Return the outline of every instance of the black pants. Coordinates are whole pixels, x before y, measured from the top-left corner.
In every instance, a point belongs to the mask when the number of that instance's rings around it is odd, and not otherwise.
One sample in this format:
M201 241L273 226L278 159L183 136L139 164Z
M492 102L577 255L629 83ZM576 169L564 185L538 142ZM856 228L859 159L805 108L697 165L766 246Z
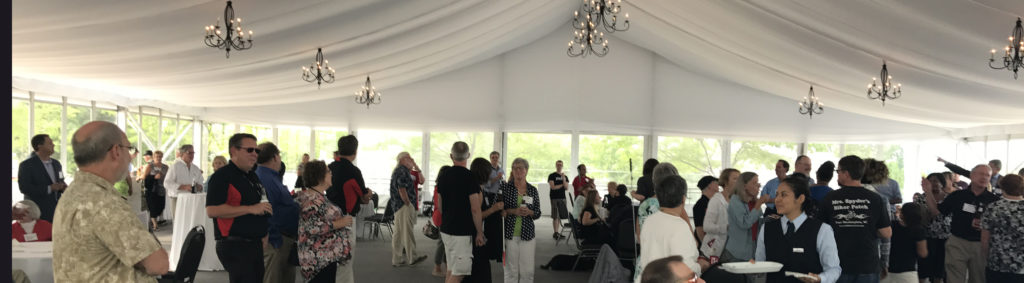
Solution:
M216 250L218 258L229 275L229 279L231 283L256 282L262 282L265 270L263 259L263 245L260 239L245 240L237 239L224 239L216 241Z
M1024 282L1024 274L1019 274L1003 272L994 271L986 268L986 282L997 282L1001 283L1006 282Z
M490 264L490 259L488 258L490 251L486 246L482 247L476 247L474 244L471 275L464 277L462 283L492 283ZM500 242L502 238L498 238L495 242Z
M336 282L336 277L338 266L338 262L329 264L312 278L307 283L332 283ZM352 264L351 262L348 264Z
M147 191L146 201L149 212L151 218L156 218L163 214L166 202L165 196L158 195L155 191Z

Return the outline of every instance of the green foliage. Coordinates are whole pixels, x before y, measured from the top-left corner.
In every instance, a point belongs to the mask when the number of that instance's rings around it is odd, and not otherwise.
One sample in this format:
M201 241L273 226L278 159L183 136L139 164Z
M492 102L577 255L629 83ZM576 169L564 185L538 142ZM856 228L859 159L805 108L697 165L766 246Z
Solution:
M309 128L278 128L278 141L277 145L281 151L282 162L286 163L286 170L289 172L297 172L298 164L300 164L302 159L302 155L310 152L310 141L311 133Z
M337 150L337 143L338 139L348 134L348 131L320 130L316 130L316 148L314 149L314 153L311 157L311 159L318 159L323 160L328 163L333 160L333 152Z
M695 187L697 182L703 176L708 175L717 177L721 169L721 153L722 149L720 140L679 137L669 137L661 136L658 141L658 160L661 162L668 162L674 164L682 177L688 182L688 186ZM687 193L687 199L693 200L688 203L695 203L701 192L697 189L690 189ZM642 162L634 164L642 170Z
M895 144L847 144L845 147L845 155L856 155L864 159L871 158L884 161L889 170L890 178L896 180L900 184L902 188L906 186L904 172L904 161L903 156L904 152L902 146Z
M527 181L533 183L547 182L547 175L555 171L555 162L562 159L564 166L563 170L567 175L572 176L569 172L574 172L576 164L571 164L571 135L567 134L548 134L526 133L507 133L507 155L505 159L505 168L510 168L512 162L515 158L520 157L526 159L530 164L530 169L527 176ZM511 173L507 169L506 174Z
M11 143L12 163L16 168L17 164L28 157L32 151L30 142L28 117L29 119L29 109L28 100L12 99L12 129L12 138Z
M734 153L733 156L733 167L745 171L753 171L774 170L776 162L781 159L790 162L791 166L797 155L797 144L793 143L771 142L734 141L732 145Z
M586 165L589 177L594 178L600 192L605 190L607 182L614 182L631 186L635 184L635 180L641 176L643 157L643 136L592 135L580 135L579 146L580 150L579 157L580 162ZM632 175L630 169L630 159L633 163Z

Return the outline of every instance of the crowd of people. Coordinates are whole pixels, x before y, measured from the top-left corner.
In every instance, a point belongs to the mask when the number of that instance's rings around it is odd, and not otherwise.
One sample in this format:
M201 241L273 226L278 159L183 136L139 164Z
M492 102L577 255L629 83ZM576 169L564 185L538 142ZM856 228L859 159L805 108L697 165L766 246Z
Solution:
M884 161L848 156L821 164L813 177L811 158L801 155L795 159L792 174L788 160L775 163L775 176L762 186L759 174L726 168L717 176L703 176L692 189L671 163L646 160L635 191L629 192L626 184L607 183L607 195L601 196L583 164L577 166L578 175L570 181L560 160L547 178L554 240L564 239L562 219L569 221L571 233L586 245L615 245L623 240L635 240L638 246L632 282L1024 282L1024 199L1024 181L1019 174L1000 175L999 159L967 170L939 158L950 171L932 173L921 179L921 190L906 204ZM51 158L54 143L44 134L32 138L33 155L19 166L19 185L26 198L12 207L12 239L20 241L54 241L54 279L71 282L152 282L169 270L168 254L153 235L167 194L206 192L206 214L213 219L217 255L232 282L293 282L298 273L308 282L352 282L357 215L377 195L365 185L360 169L353 164L358 154L358 139L351 135L339 138L333 161L302 159L295 191L289 191L284 183L280 148L268 141L257 145L257 136L240 132L228 140L229 158L214 159L214 172L207 180L193 164L195 153L190 144L179 147L173 164L167 166L160 151L145 154L147 163L136 171L130 166L138 151L115 124L92 121L73 133L72 146L79 170L73 183L65 185L60 162ZM513 158L507 178L498 152L471 160L469 144L459 141L451 145L450 162L437 173L431 223L439 231L433 274L450 282L491 282L491 261L501 262L504 282L534 282L537 222L543 214L539 189L527 181L531 163L522 157ZM417 253L416 224L422 201L418 192L425 179L414 159L406 152L398 153L389 188L391 198L384 207L394 216L392 267L416 265L428 257ZM782 270L765 274L736 274L722 270L723 263L765 261L782 263ZM133 193L131 171L142 184L150 216L148 226L139 221L125 198ZM686 211L688 189L701 192L691 212ZM971 183L959 181L957 175L967 176ZM836 178L839 188L827 185Z

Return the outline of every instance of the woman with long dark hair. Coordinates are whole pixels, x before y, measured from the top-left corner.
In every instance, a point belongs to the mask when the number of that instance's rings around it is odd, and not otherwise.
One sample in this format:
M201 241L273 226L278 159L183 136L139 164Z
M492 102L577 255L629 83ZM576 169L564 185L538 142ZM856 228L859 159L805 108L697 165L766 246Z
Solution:
M888 274L881 282L904 283L911 283L919 281L916 266L919 259L928 257L927 243L925 238L923 221L925 212L923 206L916 203L906 203L897 211L896 216L897 221L892 221L892 228L891 249L887 266Z
M499 197L482 197L481 206L481 216L483 220L484 235L487 240L484 246L474 246L472 253L473 254L471 275L464 278L463 282L486 283L491 282L490 260L500 260L502 253L502 226L501 211L505 206ZM493 167L490 162L483 158L475 158L470 165L470 169L477 184L482 187L487 183Z

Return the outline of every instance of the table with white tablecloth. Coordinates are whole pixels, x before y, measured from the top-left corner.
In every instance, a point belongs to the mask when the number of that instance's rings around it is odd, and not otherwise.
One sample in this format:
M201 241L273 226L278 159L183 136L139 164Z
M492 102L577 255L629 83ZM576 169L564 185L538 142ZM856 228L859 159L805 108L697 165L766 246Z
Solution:
M173 225L173 232L171 250L169 256L171 270L177 267L178 260L184 244L184 240L193 227L201 225L205 227L205 235L206 241L198 269L208 271L225 270L216 255L214 235L215 230L212 219L207 216L206 211L206 193L180 193L177 197L176 207Z
M12 242L12 252L11 256L12 262L12 270L17 269L23 270L29 278L31 282L54 282L53 275L52 242L34 242L18 243Z

